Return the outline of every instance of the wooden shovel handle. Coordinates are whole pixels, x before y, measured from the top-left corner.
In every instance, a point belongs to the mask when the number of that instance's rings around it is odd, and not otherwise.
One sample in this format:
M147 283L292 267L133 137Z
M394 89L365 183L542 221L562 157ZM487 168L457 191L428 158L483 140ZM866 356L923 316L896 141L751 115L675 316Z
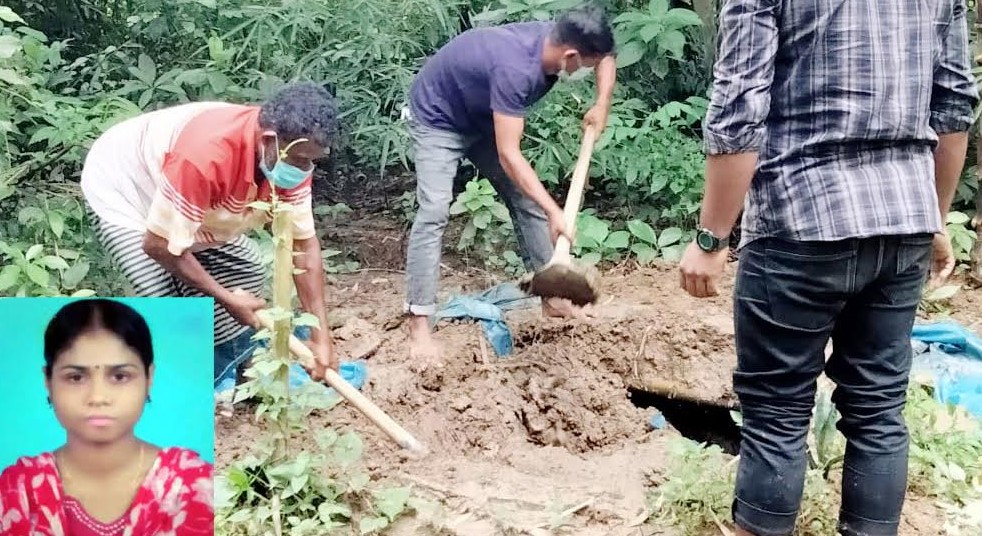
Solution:
M584 131L579 154L573 173L564 208L564 220L566 227L570 234L574 234L577 216L581 207L583 194L587 180L589 166L596 138L596 131L592 126L588 126ZM571 245L569 241L564 236L560 236L557 242L554 258L568 257Z
M377 406L351 385L333 370L327 369L324 379L326 383L362 413L402 448L415 452L424 452L425 449L421 443ZM289 349L293 354L304 362L305 366L312 366L314 362L313 351L291 333L289 340ZM273 324L268 315L258 315L264 327L273 330Z

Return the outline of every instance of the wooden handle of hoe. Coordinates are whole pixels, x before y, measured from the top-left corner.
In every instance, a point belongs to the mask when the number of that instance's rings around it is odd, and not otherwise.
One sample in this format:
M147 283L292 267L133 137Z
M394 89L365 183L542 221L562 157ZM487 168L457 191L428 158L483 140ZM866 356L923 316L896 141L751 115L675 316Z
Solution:
M587 180L589 166L596 138L596 133L594 127L587 127L584 132L579 154L573 173L570 187L566 199L564 210L564 219L565 225L570 234L574 234L577 216L581 207L583 194ZM565 236L560 236L557 241L554 259L567 259L570 253L571 243Z
M401 447L410 451L420 453L426 452L424 446L407 431L333 370L327 369L325 376L325 382L362 413ZM295 356L308 363L314 363L313 351L291 333L289 341L289 349ZM265 327L272 329L272 323L268 317L260 315L260 319Z

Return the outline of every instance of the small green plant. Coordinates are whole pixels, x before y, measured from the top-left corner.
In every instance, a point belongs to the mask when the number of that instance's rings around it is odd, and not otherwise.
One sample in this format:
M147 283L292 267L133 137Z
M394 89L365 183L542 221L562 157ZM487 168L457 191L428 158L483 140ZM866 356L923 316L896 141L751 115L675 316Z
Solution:
M737 459L724 454L720 448L714 445L698 444L685 438L676 438L669 445L669 467L667 479L657 485L650 497L651 501L652 519L660 523L667 523L679 529L685 536L699 536L710 533L728 533L732 532L731 511L736 474ZM811 469L806 474L804 491L795 532L796 536L834 536L836 523L835 512L832 508L835 492L819 470Z
M971 257L971 251L977 236L976 232L968 227L970 220L969 216L962 212L952 211L947 216L946 228L950 238L956 261L959 263L967 263Z
M717 532L719 527L728 521L733 498L733 489L735 481L734 459L729 459L719 446L699 444L685 438L676 438L668 443L669 463L666 480L657 483L651 501L652 518L661 523L667 523L678 528L687 536L695 536L711 531Z
M351 273L359 270L361 264L357 261L348 259L342 250L328 248L322 249L323 266L326 273L333 274L338 274Z
M813 469L806 471L803 494L796 524L795 536L837 536L837 511L833 506L837 500L837 492L824 475L822 470Z
M11 238L0 242L0 295L25 296L84 296L119 293L121 286L111 277L107 258L96 238L89 220L78 201L67 196L36 193L29 186L24 191L35 193L0 201L0 210L8 210L11 206L17 217L0 222L0 236Z
M408 190L394 199L393 207L391 211L396 217L400 221L408 227L412 225L416 215L417 209L416 194L414 190Z
M308 417L313 411L328 409L338 402L338 395L327 396L319 384L310 381L297 389L289 385L290 356L287 341L295 326L318 327L318 317L306 313L295 318L291 310L291 283L293 272L291 227L288 212L292 207L279 201L275 195L266 208L273 214L273 308L263 312L272 328L261 329L254 338L269 341L252 356L251 366L245 372L246 381L234 389L233 403L252 398L255 402L255 418L266 430L255 444L253 452L224 469L215 478L216 534L257 536L266 534L319 535L335 529L357 525L361 534L374 534L384 529L398 517L413 508L414 501L408 488L379 488L371 485L370 476L356 467L364 449L360 437L353 433L339 434L333 430L321 430L315 434L316 452L305 448L296 441L296 435L308 431Z
M669 261L676 261L680 259L685 245L681 242L686 233L680 227L671 227L664 229L658 234L648 223L636 219L628 221L627 228L632 237L631 251L641 264L647 264L659 257Z
M909 489L918 494L937 497L962 506L974 500L982 500L982 426L962 409L943 405L933 398L931 387L914 383L909 390L905 414L910 432L910 468L908 480Z
M585 209L578 215L575 240L573 252L585 262L595 264L605 261L616 261L633 255L642 264L648 264L658 258L674 261L680 259L684 247L682 241L686 234L683 230L677 227L670 227L658 232L647 223L639 219L629 220L623 230L611 230L611 223L598 217L594 209Z
M930 387L912 381L908 391L907 403L904 412L910 434L910 449L908 491L914 494L939 498L948 515L946 526L957 527L971 517L970 506L982 504L982 426L961 408L943 406L933 398ZM702 534L728 523L735 475L735 459L727 456L717 447L700 445L680 437L670 444L669 470L656 484L651 496L653 519L672 524L688 535ZM838 492L833 485L832 473L840 471L846 439L834 428L838 415L827 391L821 390L817 395L813 421L809 436L809 467L806 472L804 492L795 533L800 536L831 536L836 534L835 504ZM738 425L742 425L742 415L732 411L731 416Z
M925 288L922 295L919 305L919 310L925 314L948 314L950 311L950 300L960 291L960 286L956 284L938 286L937 288Z
M363 452L363 444L355 433L340 434L329 429L315 433L317 452L303 451L291 459L277 463L272 458L273 448L268 438L262 438L254 453L235 463L215 479L216 534L231 535L251 535L272 534L271 527L281 527L282 533L314 536L339 529L357 527L358 534L375 534L387 527L399 517L425 504L413 496L410 489L403 487L372 489L370 475L355 468Z
M626 230L611 231L609 222L601 219L595 215L595 211L587 209L578 214L573 251L584 263L596 264L602 261L617 260L628 250L631 234Z
M836 424L840 416L831 400L831 393L823 389L817 393L809 444L809 467L813 470L817 470L823 479L828 480L831 471L842 463L845 446L845 438L836 430Z
M487 179L482 178L469 181L450 208L450 216L466 215L468 219L458 241L457 251L477 251L486 257L501 250L511 242L513 227L509 212L505 205L498 201L495 189Z
M327 217L328 218L335 219L342 216L351 214L353 211L346 203L336 203L332 205L321 205L313 208L314 215Z
M33 244L25 250L0 241L0 253L5 260L5 265L0 271L0 293L17 297L38 296L59 296L70 295L74 297L92 296L96 293L90 289L75 289L89 270L89 263L82 261L69 265L65 258L51 252L45 255L45 246L41 244Z
M556 12L582 4L582 0L501 0L496 4L500 4L499 8L492 9L490 5L485 5L483 11L471 15L471 22L476 27L496 25L511 21L523 21L536 20L541 21L550 20Z
M626 68L644 60L651 72L661 79L668 75L672 60L677 61L683 60L683 53L687 40L685 29L702 25L702 21L694 11L682 8L670 8L669 0L650 0L646 10L631 10L617 16L613 21L619 49L617 60L618 68Z

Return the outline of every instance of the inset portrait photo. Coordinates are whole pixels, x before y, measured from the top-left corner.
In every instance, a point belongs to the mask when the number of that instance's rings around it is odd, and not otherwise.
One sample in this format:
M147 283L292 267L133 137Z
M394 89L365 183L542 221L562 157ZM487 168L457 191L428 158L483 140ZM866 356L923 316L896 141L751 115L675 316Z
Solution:
M0 535L64 536L213 535L213 490L214 429L213 396L213 299L206 298L0 298L0 403L4 416L0 444Z

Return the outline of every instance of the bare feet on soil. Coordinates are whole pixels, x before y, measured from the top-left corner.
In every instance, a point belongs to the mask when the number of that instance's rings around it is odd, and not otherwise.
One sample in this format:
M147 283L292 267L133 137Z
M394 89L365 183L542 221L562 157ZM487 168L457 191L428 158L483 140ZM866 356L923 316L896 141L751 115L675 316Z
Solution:
M542 312L544 317L585 319L594 317L595 313L591 305L580 307L575 306L570 300L561 298L551 297L542 300Z
M410 370L417 373L433 368L439 368L443 366L441 349L434 337L429 322L429 317L412 315L408 320L409 330L409 346Z

